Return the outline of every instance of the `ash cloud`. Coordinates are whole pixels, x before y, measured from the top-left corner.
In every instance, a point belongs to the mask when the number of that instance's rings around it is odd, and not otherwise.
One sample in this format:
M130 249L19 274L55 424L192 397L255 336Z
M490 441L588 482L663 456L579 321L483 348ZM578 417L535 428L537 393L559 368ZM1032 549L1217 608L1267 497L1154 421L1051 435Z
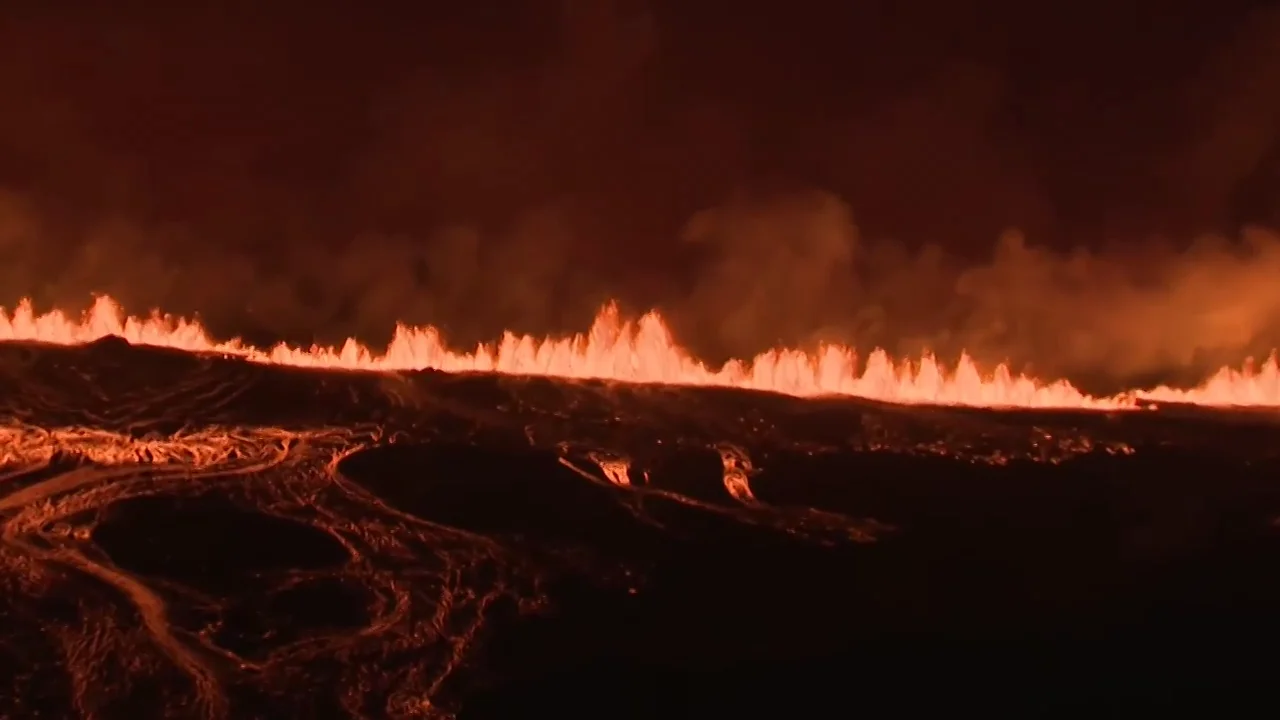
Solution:
M386 341L395 322L440 325L459 346L493 339L505 328L540 334L584 330L601 303L616 298L629 313L659 307L684 343L711 361L829 340L911 356L930 350L951 361L963 348L984 362L1110 385L1199 378L1280 343L1280 236L1280 165L1280 12L1251 12L1211 22L1166 17L1093 23L1087 7L1064 11L1051 25L1081 31L1064 40L1009 8L1009 30L991 27L985 12L954 9L937 22L860 7L727 18L656 2L518 2L500 19L460 8L427 19L319 12L300 18L177 11L114 20L31 11L0 19L0 81L16 110L0 116L0 305L31 295L44 307L83 308L92 292L109 293L132 309L200 315L215 332L262 342Z

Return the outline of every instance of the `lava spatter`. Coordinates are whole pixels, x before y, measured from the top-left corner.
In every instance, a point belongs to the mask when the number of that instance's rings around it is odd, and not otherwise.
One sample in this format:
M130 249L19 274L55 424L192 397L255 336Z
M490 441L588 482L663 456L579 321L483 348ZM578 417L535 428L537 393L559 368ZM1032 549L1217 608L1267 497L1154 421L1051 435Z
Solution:
M37 315L29 301L23 301L12 314L0 313L0 339L77 345L115 334L133 343L240 356L254 361L302 366L371 370L408 370L432 368L451 372L475 371L574 378L597 378L628 382L740 387L803 396L831 394L850 395L894 402L1029 407L1133 408L1137 402L1130 394L1094 399L1064 381L1044 382L1011 373L1005 365L984 376L969 357L965 356L949 371L930 355L915 363L895 363L882 351L873 351L859 372L858 356L851 348L830 344L813 353L789 349L772 350L747 361L732 361L718 368L708 367L676 344L662 317L650 312L634 323L622 321L616 306L603 307L589 332L568 338L537 338L508 331L498 343L462 353L449 349L437 328L398 326L390 346L378 354L351 338L339 348L314 347L305 349L280 345L264 351L237 340L215 341L197 321L155 314L145 318L127 316L111 298L102 297L78 320L58 311Z
M588 333L562 338L540 338L507 331L499 342L467 352L450 349L438 328L399 325L390 344L381 354L350 338L340 347L299 348L283 345L261 350L237 340L215 341L198 321L154 313L147 317L128 316L115 301L103 296L78 320L58 310L38 315L29 301L23 300L12 314L0 312L0 340L21 340L63 344L87 343L115 334L133 343L233 355L264 363L361 370L408 370L435 369L451 372L473 371L572 378L596 378L623 382L736 387L800 396L847 395L891 402L996 407L1115 409L1136 409L1142 400L1177 402L1214 406L1229 405L1280 406L1280 372L1274 356L1259 368L1223 369L1198 388L1179 390L1165 387L1098 398L1082 393L1066 380L1045 381L1013 373L1003 364L986 374L965 354L949 369L931 354L913 362L895 362L883 350L873 350L861 364L854 348L828 344L811 353L795 349L772 349L748 361L734 360L716 369L700 362L677 344L663 319L652 311L635 322L623 321L615 304L603 307Z

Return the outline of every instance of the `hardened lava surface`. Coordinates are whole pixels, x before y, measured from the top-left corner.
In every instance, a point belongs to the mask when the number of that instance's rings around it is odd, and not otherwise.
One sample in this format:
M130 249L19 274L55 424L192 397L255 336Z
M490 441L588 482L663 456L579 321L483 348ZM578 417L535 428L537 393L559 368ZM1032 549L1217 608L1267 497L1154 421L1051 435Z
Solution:
M1274 653L1280 553L1280 415L1262 411L1005 412L883 405L847 399L804 400L749 392L427 372L384 374L307 371L134 346L109 338L83 347L2 344L0 361L0 717L172 718L683 717L750 708L806 715L832 703L923 702L942 684L953 707L1010 701L1012 686L1075 702L1094 693L1134 692L1175 675L1192 684L1250 652Z

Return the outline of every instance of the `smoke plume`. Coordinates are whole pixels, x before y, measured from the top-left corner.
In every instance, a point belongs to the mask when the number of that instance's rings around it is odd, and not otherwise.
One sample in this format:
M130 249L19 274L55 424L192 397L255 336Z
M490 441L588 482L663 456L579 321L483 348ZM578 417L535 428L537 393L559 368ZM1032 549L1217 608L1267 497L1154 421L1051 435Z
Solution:
M1008 9L1009 22L994 28L983 12L954 9L941 24L860 7L726 16L652 2L519 2L499 18L460 7L424 19L321 11L305 16L174 10L113 19L32 9L0 18L0 78L8 110L0 116L0 305L29 295L42 307L85 307L92 293L109 293L132 310L198 314L215 333L256 342L385 342L396 322L439 325L460 346L494 339L504 328L542 335L584 330L601 304L616 299L629 314L658 307L684 344L712 362L776 347L838 342L905 355L958 356L1106 386L1192 380L1280 344L1280 213L1280 15L1268 9L1203 21L1170 15L1097 21L1083 5L1052 19Z

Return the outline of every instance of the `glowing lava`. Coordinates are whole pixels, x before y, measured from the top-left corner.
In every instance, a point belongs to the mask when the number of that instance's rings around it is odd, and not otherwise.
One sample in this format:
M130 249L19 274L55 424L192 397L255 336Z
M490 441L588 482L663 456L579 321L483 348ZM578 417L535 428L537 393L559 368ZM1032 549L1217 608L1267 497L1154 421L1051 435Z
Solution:
M113 334L132 343L238 356L255 362L372 371L436 369L451 372L480 371L506 374L605 379L623 382L726 386L777 392L796 396L847 395L891 402L963 405L982 407L1133 409L1144 399L1212 405L1251 405L1280 406L1280 374L1274 356L1258 371L1224 369L1200 387L1189 390L1166 388L1096 399L1081 392L1066 381L1045 382L1012 373L1003 364L984 376L969 357L962 355L954 369L946 369L929 354L917 362L894 363L884 351L874 350L860 369L854 349L830 344L812 354L787 348L762 353L749 362L732 361L719 368L709 368L677 345L662 318L651 312L635 323L622 321L615 305L602 308L589 332L565 338L539 338L507 332L496 345L483 345L468 353L449 350L437 328L398 326L388 349L379 355L351 338L340 347L298 348L280 345L265 351L238 341L215 342L198 322L154 313L145 318L127 316L115 301L101 296L78 321L59 311L36 315L29 301L22 301L12 315L0 309L0 340L24 340L66 345L87 343Z

